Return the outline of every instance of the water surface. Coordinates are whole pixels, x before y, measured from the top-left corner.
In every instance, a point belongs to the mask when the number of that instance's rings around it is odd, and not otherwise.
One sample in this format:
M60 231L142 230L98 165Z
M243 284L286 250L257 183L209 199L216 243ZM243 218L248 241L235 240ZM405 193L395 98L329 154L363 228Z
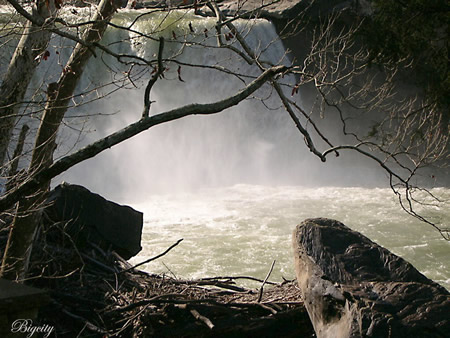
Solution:
M282 277L292 279L294 275L291 234L296 225L307 218L324 217L336 219L404 258L430 278L450 289L450 245L431 227L406 214L399 206L395 196L390 189L348 188L327 187L319 188L306 188L298 186L282 186L274 187L241 184L223 188L202 189L194 193L165 194L149 196L145 203L138 203L133 206L144 212L143 251L131 261L138 263L163 251L180 238L185 239L167 255L144 266L144 270L154 273L166 273L186 278L232 275L243 275L264 278L274 259L276 264L271 277L272 281L282 281ZM444 224L450 220L450 209L434 207L419 211L426 212L437 223ZM432 191L443 198L450 198L450 189L439 188Z

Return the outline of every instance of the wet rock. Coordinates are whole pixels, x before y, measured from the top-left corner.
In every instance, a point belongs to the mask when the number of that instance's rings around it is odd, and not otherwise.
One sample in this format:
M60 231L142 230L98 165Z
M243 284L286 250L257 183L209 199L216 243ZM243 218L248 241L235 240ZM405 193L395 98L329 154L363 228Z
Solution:
M129 259L138 253L141 249L141 236L143 224L143 214L128 206L123 206L107 200L101 196L91 192L82 186L63 183L50 192L48 200L50 204L45 210L45 222L48 224L60 224L63 229L72 239L80 251L89 246L88 243L93 243L104 249L110 249L114 250L124 258Z
M305 220L294 231L293 239L295 262L298 282L304 296L304 302L318 337L446 337L450 331L450 294L446 289L423 275L409 263L357 232L353 231L338 221L319 218Z

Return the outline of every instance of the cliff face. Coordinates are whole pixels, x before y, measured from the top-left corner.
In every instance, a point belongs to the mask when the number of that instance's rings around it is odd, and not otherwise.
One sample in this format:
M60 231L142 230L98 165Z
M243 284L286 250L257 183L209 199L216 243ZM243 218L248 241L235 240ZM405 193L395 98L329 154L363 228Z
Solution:
M268 0L248 0L241 3L230 0L220 1L220 6L223 12L230 15L249 13L253 13L252 17L256 16L272 20L289 20L294 19L303 11L308 8L309 14L317 16L326 14L335 11L341 11L347 9L351 9L357 13L362 15L366 15L372 12L370 4L367 0L292 0L283 0L275 2Z
M244 1L224 0L222 1L218 0L219 7L224 14L230 16L239 15L245 18L254 17L264 18L270 20L284 20L295 19L299 13L308 8L316 15L329 13L332 11L339 11L350 8L360 14L364 15L372 13L371 6L367 0L248 0ZM129 8L182 8L194 4L195 0L124 0ZM213 15L206 6L198 8L205 15Z

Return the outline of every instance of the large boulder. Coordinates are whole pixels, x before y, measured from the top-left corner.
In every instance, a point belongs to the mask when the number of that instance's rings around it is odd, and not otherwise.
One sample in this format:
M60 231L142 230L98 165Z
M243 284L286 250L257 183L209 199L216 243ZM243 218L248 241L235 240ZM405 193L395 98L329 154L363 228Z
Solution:
M63 183L51 191L48 199L49 205L45 208L46 222L50 224L60 224L64 231L69 235L80 250L88 246L91 242L104 249L110 249L114 250L124 258L128 259L136 255L141 249L141 236L143 224L143 214L128 206L123 206L107 200L101 196L91 192L82 186Z
M304 296L304 302L318 337L448 337L450 330L450 294L446 289L418 272L411 264L337 221L328 219L319 218L305 220L295 230L293 236L295 263L298 283Z

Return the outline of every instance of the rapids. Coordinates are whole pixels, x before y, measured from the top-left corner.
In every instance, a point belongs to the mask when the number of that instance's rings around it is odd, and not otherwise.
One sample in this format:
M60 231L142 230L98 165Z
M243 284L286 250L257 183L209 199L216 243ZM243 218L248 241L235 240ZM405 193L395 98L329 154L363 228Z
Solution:
M145 271L193 278L223 276L251 276L264 279L273 260L277 260L270 280L280 282L283 278L291 279L295 277L291 240L291 234L296 225L307 218L324 217L336 219L407 260L428 277L438 282L450 290L450 266L448 243L433 229L402 211L391 189L348 187L329 187L307 188L299 186L268 186L240 184L228 187L203 189L194 193L181 193L150 196L145 202L132 204L144 213L143 251L131 261L136 264L160 253L180 238L185 239L165 256L142 267ZM450 209L436 209L424 211L436 222L447 224L450 220ZM438 188L432 192L443 199L450 199L450 189Z

